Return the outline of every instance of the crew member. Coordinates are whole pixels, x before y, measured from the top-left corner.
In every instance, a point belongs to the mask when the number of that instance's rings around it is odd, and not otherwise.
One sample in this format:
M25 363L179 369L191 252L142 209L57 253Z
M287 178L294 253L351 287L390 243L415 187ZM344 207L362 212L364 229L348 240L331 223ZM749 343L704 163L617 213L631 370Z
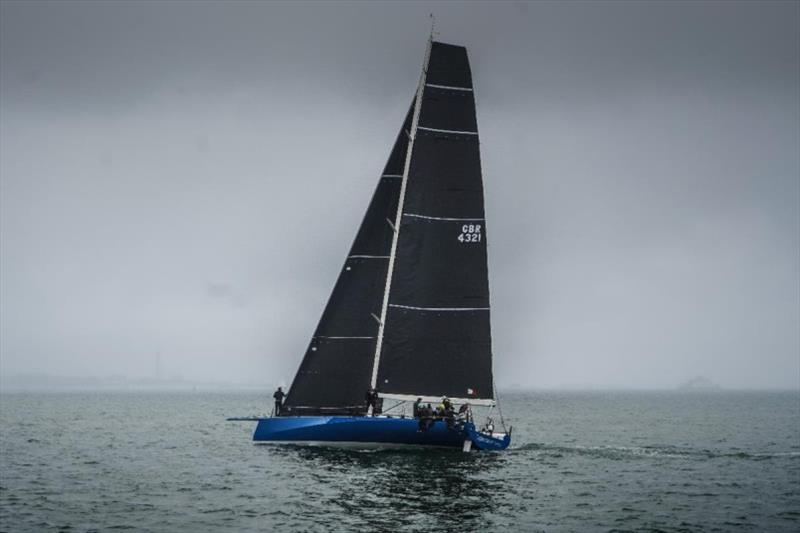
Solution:
M373 408L373 417L382 414L383 400L379 395L379 392L376 388L374 393Z
M365 397L366 409L368 413L371 406L373 409L373 414L377 414L375 412L377 408L378 392L373 386L366 392Z
M443 416L445 420L446 424L448 428L452 428L454 424L454 420L455 412L452 404L449 399L445 398L443 402L444 409L443 412Z
M275 402L275 407L274 412L275 416L280 416L281 411L282 409L282 405L285 394L282 390L282 387L278 387L278 388L273 395Z
M442 402L444 410L446 411L450 410L451 412L453 409L453 405L449 399L450 398L444 397Z
M424 416L425 420L425 431L433 425L435 421L434 416L434 410L429 402L425 408L425 412Z
M449 414L447 413L452 413L453 409L452 404L447 397L442 397L442 401L437 408L437 416L443 419Z
M431 408L430 404L426 405L420 405L418 411L419 420L418 427L418 432L422 432L427 431L430 426L433 422L432 418L433 412Z
M418 397L416 402L413 405L413 417L415 418L419 418L420 414L422 398Z

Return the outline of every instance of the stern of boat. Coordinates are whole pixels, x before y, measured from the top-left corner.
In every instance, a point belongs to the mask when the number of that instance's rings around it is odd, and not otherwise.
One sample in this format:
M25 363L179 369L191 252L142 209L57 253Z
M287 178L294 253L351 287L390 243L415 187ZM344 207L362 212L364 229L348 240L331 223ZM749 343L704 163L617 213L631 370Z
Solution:
M473 423L469 422L464 425L464 431L468 440L471 442L471 447L481 450L488 451L496 451L505 450L510 445L511 439L511 427L507 433L485 433L478 431Z

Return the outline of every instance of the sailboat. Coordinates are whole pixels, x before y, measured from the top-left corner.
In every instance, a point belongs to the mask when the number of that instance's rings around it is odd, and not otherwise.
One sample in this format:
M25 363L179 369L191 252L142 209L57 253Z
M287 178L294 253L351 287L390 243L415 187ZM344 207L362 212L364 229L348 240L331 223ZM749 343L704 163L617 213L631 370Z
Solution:
M418 87L347 258L278 416L247 418L258 422L252 439L259 443L273 442L437 446L500 451L510 445L511 429L495 432L491 415L496 403L492 364L486 222L473 84L466 48L432 40L428 40ZM412 402L452 404L453 411L414 417L396 410ZM477 423L473 412L488 409L486 423Z

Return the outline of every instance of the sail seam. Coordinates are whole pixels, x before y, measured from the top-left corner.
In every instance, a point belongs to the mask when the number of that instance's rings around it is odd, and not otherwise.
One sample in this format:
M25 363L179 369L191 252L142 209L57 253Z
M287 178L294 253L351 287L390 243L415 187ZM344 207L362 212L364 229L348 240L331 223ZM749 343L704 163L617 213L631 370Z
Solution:
M466 311L488 311L491 309L488 307L481 307L459 308L431 307L421 307L411 306L396 304L389 304L389 307L412 310L429 311L455 312Z
M470 135L478 135L478 131L470 131L452 130L432 128L428 127L418 126L417 130L418 129L426 131L434 132L439 133L457 134Z
M372 389L376 386L385 325L389 302L389 296L396 255L400 226L401 226L403 209L415 138L418 129L424 91L427 78L427 72L432 46L432 39L429 39L415 99L415 106L411 126L411 131L407 132L408 138L403 174L398 201L389 261L379 324L379 330L377 339L370 385Z
M320 339L331 339L335 340L348 339L373 339L376 337L372 336L315 336L315 338Z
M447 90L455 90L459 91L472 92L473 90L472 88L464 87L449 86L434 84L426 83L426 86L429 87Z
M408 213L404 213L404 216L431 220L450 221L484 221L484 218L460 218L442 217L438 217L423 215Z

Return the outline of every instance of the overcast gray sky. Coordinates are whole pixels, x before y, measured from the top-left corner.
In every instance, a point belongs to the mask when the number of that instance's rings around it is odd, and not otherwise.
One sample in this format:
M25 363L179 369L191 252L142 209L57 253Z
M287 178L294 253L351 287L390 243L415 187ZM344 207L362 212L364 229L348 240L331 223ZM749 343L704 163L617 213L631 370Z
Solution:
M499 386L671 387L700 374L728 387L799 387L800 377L800 2L444 3L13 3L0 4L0 370L5 377L38 372L68 376L155 376L159 359L163 376L238 382L290 383L349 247L417 83L429 27L428 12L435 11L440 40L468 46L475 80L489 231L495 369Z

